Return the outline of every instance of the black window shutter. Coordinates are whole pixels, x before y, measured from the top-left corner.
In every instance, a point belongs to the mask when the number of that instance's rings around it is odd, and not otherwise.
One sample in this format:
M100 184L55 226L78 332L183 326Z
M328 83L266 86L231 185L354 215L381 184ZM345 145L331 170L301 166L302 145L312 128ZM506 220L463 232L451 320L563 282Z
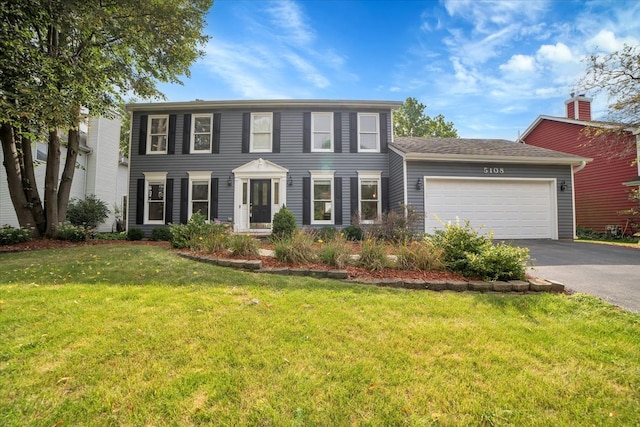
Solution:
M303 115L303 153L307 153L311 152L311 112L304 112Z
M148 124L148 115L141 115L140 118L139 141L139 148L138 155L145 155L146 153L147 126Z
M303 177L303 225L310 225L311 223L311 177Z
M174 154L175 152L176 129L176 124L177 116L174 114L169 115L168 139L168 143L167 154Z
M389 212L390 208L389 191L389 178L387 177L382 177L381 182L382 187L381 192L382 211L385 212Z
M211 189L210 212L210 219L212 220L218 218L218 192L219 178L211 178Z
M388 132L387 113L379 113L380 127L380 150L383 154L388 152Z
M358 177L350 177L350 198L351 202L350 211L352 217L357 214L359 210L358 207Z
M138 179L137 182L136 205L136 224L144 224L144 213L145 193L144 195L145 189L145 179Z
M250 137L250 125L251 113L243 113L242 126L242 153L249 153Z
M166 179L165 200L165 224L173 223L173 193L174 179Z
M272 153L280 153L281 128L281 113L276 111L273 115L273 130Z
M189 178L181 178L181 183L180 206L180 223L185 225L188 221L188 207L189 199L188 201L189 187Z
M335 112L334 115L334 153L342 153L342 116L340 112Z
M215 113L213 117L213 122L212 149L213 153L218 154L220 151L220 133L221 117L221 113Z
M335 225L342 225L343 221L342 194L342 177L334 177L334 211L335 209L334 221Z
M190 154L191 132L191 114L184 114L183 119L183 129L182 152L184 154Z
M351 111L350 116L350 153L358 153L358 124L357 122L358 118L357 113Z

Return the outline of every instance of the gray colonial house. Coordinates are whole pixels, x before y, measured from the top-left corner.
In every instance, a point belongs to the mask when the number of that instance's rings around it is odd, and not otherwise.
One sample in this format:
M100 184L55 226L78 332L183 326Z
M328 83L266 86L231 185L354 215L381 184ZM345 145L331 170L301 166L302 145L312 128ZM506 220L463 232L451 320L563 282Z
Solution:
M129 161L130 199L128 227L141 227L148 236L153 228L186 221L197 211L211 220L230 222L235 232L270 233L273 215L285 205L293 212L300 227L348 226L354 214L358 214L364 224L376 222L384 212L410 205L424 214L424 232L431 232L448 221L469 220L475 226L493 230L497 239L527 238L570 239L574 237L573 176L589 159L503 140L392 138L392 112L403 104L395 101L283 100L251 101L206 101L129 104L126 109L133 115Z

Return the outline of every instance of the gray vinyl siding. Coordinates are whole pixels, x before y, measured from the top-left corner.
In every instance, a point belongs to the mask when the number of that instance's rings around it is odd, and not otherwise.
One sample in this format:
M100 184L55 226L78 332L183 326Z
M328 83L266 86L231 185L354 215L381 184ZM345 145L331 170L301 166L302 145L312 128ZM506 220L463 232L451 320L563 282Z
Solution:
M136 224L137 179L144 179L144 172L167 172L167 179L174 179L173 208L173 222L178 224L180 217L180 180L188 177L188 171L212 171L212 178L219 178L218 218L224 221L233 221L234 212L233 199L234 195L233 186L228 186L227 181L233 169L259 158L263 158L289 170L293 185L287 187L287 206L295 215L298 225L302 227L302 177L310 177L309 170L335 170L335 177L342 177L342 201L343 225L350 224L350 177L356 177L358 170L381 171L384 178L389 176L389 166L388 153L349 153L349 114L351 110L316 109L304 111L320 111L341 112L342 136L342 153L303 153L303 110L264 110L254 109L250 111L242 110L206 110L135 112L132 118L128 226L142 228L148 236L157 225L146 225ZM280 153L242 153L242 113L259 111L281 112ZM184 114L221 113L220 136L220 153L212 153L182 154ZM141 115L159 115L176 113L175 154L138 154ZM387 140L391 142L391 115L389 110L363 110L358 112L387 113Z
M389 169L390 181L389 185L390 201L390 209L399 212L403 211L402 207L405 203L404 199L405 195L404 166L403 158L399 154L392 150L389 150Z
M565 181L568 186L566 191L557 190L557 211L558 239L574 239L571 166L565 165L536 165L495 163L466 163L422 161L407 161L407 196L408 204L412 205L418 212L424 213L424 208L423 190L417 190L413 184L427 176L476 177L488 177L484 172L484 167L497 168L503 168L504 174L490 176L496 178L534 178L543 179L556 178L558 182Z

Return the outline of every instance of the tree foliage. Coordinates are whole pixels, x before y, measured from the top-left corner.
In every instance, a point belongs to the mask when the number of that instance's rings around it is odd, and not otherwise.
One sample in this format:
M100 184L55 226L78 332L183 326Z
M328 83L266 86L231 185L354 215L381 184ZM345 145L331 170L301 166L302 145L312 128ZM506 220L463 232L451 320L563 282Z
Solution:
M159 82L179 82L180 76L189 76L189 66L202 54L201 46L208 38L202 34L205 14L211 5L211 0L47 0L0 0L0 135L11 199L22 227L35 227L38 232L53 235L57 226L65 217L79 143L78 126L85 108L93 115L114 116L125 94L146 98L163 97L155 85ZM36 139L48 140L48 158L46 168L44 205L36 187L30 145ZM63 173L59 176L61 131L68 132L67 157Z
M414 98L410 97L405 100L402 107L394 113L394 136L432 137L449 138L457 138L458 134L452 122L446 122L444 116L441 114L433 118L423 113L427 106L419 102Z

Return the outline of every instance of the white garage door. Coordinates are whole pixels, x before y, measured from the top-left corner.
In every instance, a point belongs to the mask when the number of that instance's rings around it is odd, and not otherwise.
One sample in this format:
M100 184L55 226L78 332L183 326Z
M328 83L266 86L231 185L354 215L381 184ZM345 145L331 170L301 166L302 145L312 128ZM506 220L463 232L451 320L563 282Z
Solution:
M468 220L474 228L481 228L481 232L486 234L493 229L495 239L518 239L541 238L557 239L556 208L553 181L493 179L436 179L426 178L425 189L426 232L431 234L435 230L443 227L443 223Z

